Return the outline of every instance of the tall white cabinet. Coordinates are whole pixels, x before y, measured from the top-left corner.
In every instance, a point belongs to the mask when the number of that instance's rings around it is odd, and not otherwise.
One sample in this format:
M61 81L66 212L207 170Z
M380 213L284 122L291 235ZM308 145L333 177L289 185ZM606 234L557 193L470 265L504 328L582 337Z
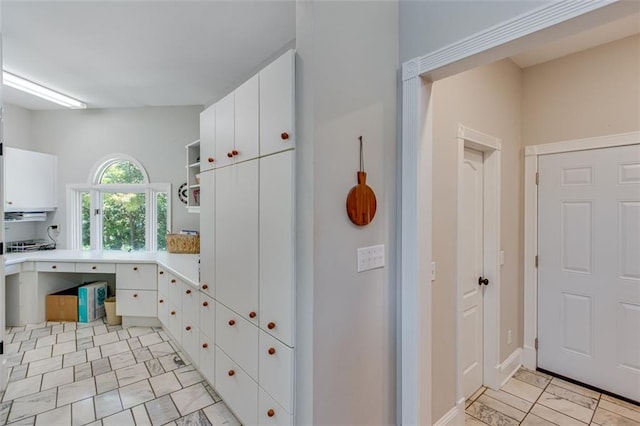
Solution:
M214 342L215 350L199 353L200 366L213 365L213 384L220 395L244 424L273 425L293 425L295 410L294 386L295 332L294 229L294 172L294 51L289 51L220 101L201 114L201 146L203 162L212 167L201 173L201 293L215 304L215 319L200 320L200 331L203 337ZM212 141L215 148L211 155L215 161L206 161L204 146ZM204 331L209 322L215 323L215 330Z
M57 209L57 157L54 155L18 149L9 147L4 147L4 188L5 212L22 211L51 211Z

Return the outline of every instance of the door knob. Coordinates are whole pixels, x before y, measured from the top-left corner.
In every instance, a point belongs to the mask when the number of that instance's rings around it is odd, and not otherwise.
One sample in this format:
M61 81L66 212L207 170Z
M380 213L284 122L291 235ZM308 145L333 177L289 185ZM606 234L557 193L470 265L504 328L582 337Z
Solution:
M478 285L483 285L487 286L489 283L489 282L488 278L479 277L478 281Z

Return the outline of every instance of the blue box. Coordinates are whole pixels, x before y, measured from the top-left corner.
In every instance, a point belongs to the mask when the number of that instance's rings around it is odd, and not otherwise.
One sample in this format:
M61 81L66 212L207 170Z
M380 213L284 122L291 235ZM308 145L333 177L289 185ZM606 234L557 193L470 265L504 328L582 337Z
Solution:
M104 302L107 296L107 283L103 281L86 284L78 288L78 321L84 323L91 322L103 317L105 314L105 309Z

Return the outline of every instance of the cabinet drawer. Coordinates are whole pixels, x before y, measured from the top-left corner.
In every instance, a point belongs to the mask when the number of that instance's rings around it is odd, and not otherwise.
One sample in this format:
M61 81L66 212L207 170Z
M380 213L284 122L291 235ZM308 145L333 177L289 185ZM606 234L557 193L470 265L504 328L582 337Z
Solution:
M200 342L200 331L195 322L189 320L185 320L184 313L183 313L182 336L182 346L184 350L197 368L199 364Z
M157 291L141 290L130 290L116 289L116 315L128 316L157 317Z
M75 263L65 262L36 262L36 271L41 272L75 272Z
M164 295L168 295L169 294L168 287L169 275L164 269L160 268L158 268L158 275L157 279L158 291Z
M293 425L293 415L289 413L283 408L263 389L259 387L258 406L258 425L279 425L277 426Z
M116 264L116 288L125 289L157 290L157 279L156 275L157 267L155 264Z
M182 281L176 278L172 275L169 275L168 280L168 296L171 303L177 308L182 309L182 295L183 285Z
M239 418L243 425L257 425L258 393L258 385L235 363L219 348L216 345L215 356L215 377L216 389L224 400Z
M76 262L75 267L75 272L88 273L116 273L116 268L115 264L111 263L96 263Z
M256 381L258 377L258 328L220 303L216 303L216 323L215 332L216 344L223 350L242 368Z
M168 330L179 345L182 345L182 317L181 310L176 308L174 304L169 304L168 326Z
M289 412L293 412L293 398L294 384L293 379L294 359L293 350L263 331L260 331L259 344L259 383L273 398Z
M201 331L200 331L199 366L200 371L208 382L215 387L215 347L213 339L207 336Z
M200 328L201 332L209 338L214 340L215 336L214 332L215 330L215 301L209 297L204 294L200 293L199 320Z
M168 319L169 313L169 303L165 295L159 292L158 293L158 317L164 327L169 327Z
M199 292L195 289L186 283L182 282L182 301L183 321L189 321L194 323L198 323L199 319Z

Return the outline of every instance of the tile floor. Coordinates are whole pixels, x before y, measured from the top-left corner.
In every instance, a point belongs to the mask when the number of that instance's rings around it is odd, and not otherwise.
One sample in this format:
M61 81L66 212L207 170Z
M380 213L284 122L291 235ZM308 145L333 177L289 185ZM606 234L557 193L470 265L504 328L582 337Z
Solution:
M161 328L108 326L100 320L93 323L47 323L7 329L5 339L5 351L10 382L0 400L0 425L34 425L61 426L86 424L108 426L143 425L241 425L212 388L200 375Z
M599 425L604 426L614 425L619 426L636 425L640 426L640 406L631 404L542 373L521 368L499 391L482 388L466 401L466 425L473 426L493 425L498 426L525 425Z

